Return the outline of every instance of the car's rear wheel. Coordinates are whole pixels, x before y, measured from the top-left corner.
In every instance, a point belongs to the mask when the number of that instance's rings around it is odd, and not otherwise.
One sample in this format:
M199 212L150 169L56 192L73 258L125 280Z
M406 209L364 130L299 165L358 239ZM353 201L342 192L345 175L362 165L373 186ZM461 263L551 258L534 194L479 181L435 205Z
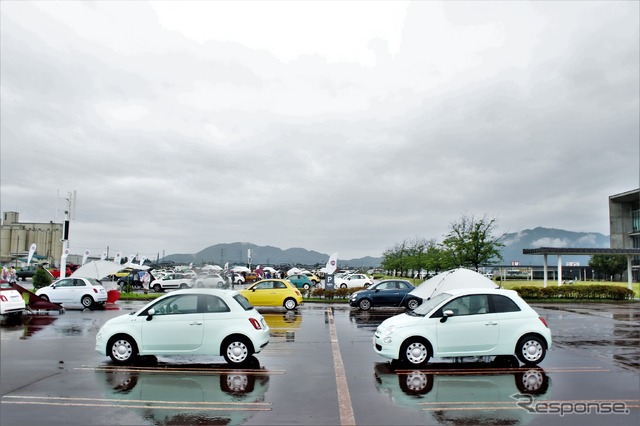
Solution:
M127 336L117 336L110 341L107 347L109 355L113 362L117 364L126 364L132 362L137 354L137 346L131 337Z
M369 310L371 307L371 303L369 299L363 298L365 299L361 299L358 305L359 309L365 311Z
M223 355L227 363L232 364L241 364L245 362L252 355L251 350L251 346L247 339L243 337L239 336L237 337L233 337L228 339L223 346Z
M38 296L43 300L47 302L51 301L50 300L48 296L43 294L43 295Z
M545 358L546 352L545 345L541 338L534 336L524 336L518 343L516 347L516 355L520 361L527 365L535 365L541 362Z
M158 293L162 292L163 290L161 285L159 284L155 284L153 287L154 291Z
M347 285L343 283L343 284L340 285L340 288L347 288Z
M401 360L415 366L420 366L426 364L430 357L429 347L423 339L413 338L403 344L400 354Z
M303 284L303 289L307 290L311 287L310 286L308 283L304 283L306 284Z
M91 308L94 302L91 296L87 295L86 295L81 298L81 303L84 308Z
M407 308L410 308L408 309L413 310L417 308L420 304L420 303L417 299L413 298L412 298L407 301Z
M284 301L283 306L288 310L292 310L296 308L297 304L296 300L295 300L291 298L288 298Z

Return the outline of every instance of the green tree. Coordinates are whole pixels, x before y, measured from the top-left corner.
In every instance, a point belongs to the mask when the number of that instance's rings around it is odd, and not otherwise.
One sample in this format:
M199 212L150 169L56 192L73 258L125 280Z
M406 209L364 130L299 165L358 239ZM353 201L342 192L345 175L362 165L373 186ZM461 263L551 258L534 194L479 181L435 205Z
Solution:
M39 267L35 272L32 278L33 287L36 290L40 288L45 287L51 284L52 280L51 274L43 268Z
M496 263L502 259L499 249L505 245L501 241L503 240L505 233L496 238L493 234L496 224L496 219L489 219L485 214L481 219L477 219L472 215L462 215L458 222L451 223L449 232L446 236L442 244L443 249L444 261L448 268L461 267L465 267L472 268L477 271L480 266L484 266Z
M625 255L593 255L589 261L589 266L599 273L603 274L607 277L611 277L619 274L620 275L627 269L627 261Z
M403 275L409 268L409 263L408 256L409 252L408 247L409 244L406 240L401 243L397 243L391 248L386 250L383 254L383 259L381 264L384 269L390 271L396 271Z

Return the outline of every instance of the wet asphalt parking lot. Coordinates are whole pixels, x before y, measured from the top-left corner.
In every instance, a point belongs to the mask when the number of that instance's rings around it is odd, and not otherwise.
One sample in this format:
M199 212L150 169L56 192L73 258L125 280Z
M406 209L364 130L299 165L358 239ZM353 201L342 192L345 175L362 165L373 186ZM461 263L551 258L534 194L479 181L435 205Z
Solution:
M362 312L340 305L307 303L291 313L279 308L259 309L271 327L271 343L244 369L229 368L222 357L164 357L145 359L128 367L118 367L94 351L96 332L107 319L140 308L144 303L120 301L104 310L91 311L68 308L63 314L33 315L16 324L5 324L0 327L0 424L4 426L32 424L65 425L234 424L261 425L307 424L312 425L466 425L470 424L531 425L640 425L640 304L531 304L551 326L555 345L538 368L519 367L510 357L493 362L446 362L432 359L426 368L417 370L390 363L372 350L372 334L379 323L397 312L385 308Z

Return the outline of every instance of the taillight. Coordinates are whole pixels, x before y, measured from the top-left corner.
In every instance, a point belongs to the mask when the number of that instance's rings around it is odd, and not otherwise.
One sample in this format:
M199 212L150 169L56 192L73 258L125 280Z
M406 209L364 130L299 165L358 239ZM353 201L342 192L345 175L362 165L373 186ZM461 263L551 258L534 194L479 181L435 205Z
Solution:
M302 296L300 292L298 291L300 290L295 290L295 292L298 296Z
M249 318L249 320L252 325L256 330L260 330L262 328L260 323L257 319L253 318Z
M96 288L95 288L93 288L94 293L96 293L97 295L98 291Z
M539 320L543 323L546 328L549 328L547 323L543 317L541 316L539 316Z

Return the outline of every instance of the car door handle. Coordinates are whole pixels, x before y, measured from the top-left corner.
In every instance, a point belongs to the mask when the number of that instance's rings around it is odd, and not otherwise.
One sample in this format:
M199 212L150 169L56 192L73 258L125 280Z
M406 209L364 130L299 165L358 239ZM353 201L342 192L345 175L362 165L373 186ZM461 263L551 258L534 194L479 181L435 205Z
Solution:
M486 322L485 325L496 325L499 323L492 321L488 322Z
M190 325L201 325L204 323L200 321L193 321L195 322L191 322Z

